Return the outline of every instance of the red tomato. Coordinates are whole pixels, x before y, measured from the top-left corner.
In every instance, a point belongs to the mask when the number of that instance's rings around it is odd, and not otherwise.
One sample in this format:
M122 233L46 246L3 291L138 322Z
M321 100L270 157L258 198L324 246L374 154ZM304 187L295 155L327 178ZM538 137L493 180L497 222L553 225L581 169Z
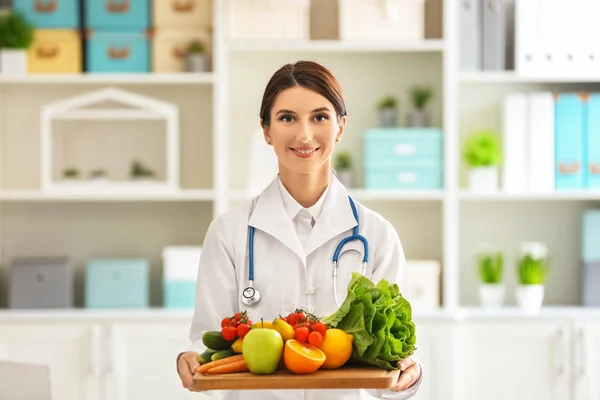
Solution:
M224 317L221 323L221 326L222 328L230 325L231 324L231 320L230 319L226 317L225 319Z
M234 314L233 318L237 323L241 318L241 314L242 313L238 312Z
M222 335L225 340L230 341L235 339L237 334L237 330L236 327L231 326L227 326L227 327L222 328Z
M313 327L314 331L318 332L324 337L326 333L327 328L325 324L321 322L316 322L312 324L312 329Z
M320 332L316 331L312 331L308 336L308 341L311 345L315 346L319 346L322 343L323 337Z
M239 324L237 328L237 335L238 337L243 339L246 334L251 330L251 326L247 324Z
M301 327L295 330L295 339L300 342L305 344L308 339L309 333L310 333L308 328L306 327Z
M297 319L295 313L290 313L287 317L286 319L289 324L293 326L297 324Z

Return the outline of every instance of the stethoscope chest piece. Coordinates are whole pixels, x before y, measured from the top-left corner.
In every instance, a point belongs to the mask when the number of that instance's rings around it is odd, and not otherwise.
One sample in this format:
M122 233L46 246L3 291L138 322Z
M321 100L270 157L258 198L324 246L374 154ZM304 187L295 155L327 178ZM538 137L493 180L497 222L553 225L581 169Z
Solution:
M244 290L242 294L242 303L247 306L252 306L260 301L260 292L254 288L250 286L245 289Z

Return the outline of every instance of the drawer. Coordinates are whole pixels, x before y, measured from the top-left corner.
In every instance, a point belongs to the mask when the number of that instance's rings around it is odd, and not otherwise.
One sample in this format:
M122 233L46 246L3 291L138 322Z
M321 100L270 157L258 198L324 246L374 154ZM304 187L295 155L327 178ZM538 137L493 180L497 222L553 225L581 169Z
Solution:
M204 46L206 51L205 54L208 57L211 52L211 41L209 35L203 31L199 30L163 29L158 29L155 33L152 42L152 72L167 73L185 72L188 70L187 65L187 49L192 42L197 41L201 42ZM206 64L209 64L207 60Z
M164 308L178 308L193 309L195 305L196 291L196 281L164 281Z
M80 11L79 0L12 0L12 9L20 13L37 28L52 28L75 29L80 27Z
M365 169L365 189L372 189L383 190L392 189L413 189L417 190L428 189L443 189L443 169L440 167L415 165L411 166L390 168L378 168L370 167Z
M442 132L437 129L394 129L380 129L367 131L364 136L364 158L365 166L370 166L375 167L397 165L395 166L407 165L416 161L425 159L436 160L442 164L444 150Z
M36 257L34 258L18 258L12 261L10 273L9 292L9 307L15 309L62 308L70 308L74 307L73 296L73 273L71 261L66 258L50 258Z
M49 29L47 30L36 30L34 33L34 40L28 51L28 72L32 74L39 73L80 73L83 69L82 64L83 60L82 53L82 38L78 31L72 30L57 30Z
M90 29L94 29L119 31L123 29L144 29L150 27L150 0L85 0L85 26Z
M136 73L149 72L149 41L144 32L125 32L117 33L94 31L90 36L87 43L86 52L86 61L88 72L115 73Z
M153 0L152 7L152 19L154 28L175 28L198 29L206 29L212 26L212 0Z
M149 306L149 264L147 260L135 258L125 258L121 259L96 259L88 261L86 265L85 288L85 306L89 308L144 308Z
M582 285L581 296L581 302L584 307L600 307L600 262L590 263L586 263L584 262L582 266L581 279L580 281Z

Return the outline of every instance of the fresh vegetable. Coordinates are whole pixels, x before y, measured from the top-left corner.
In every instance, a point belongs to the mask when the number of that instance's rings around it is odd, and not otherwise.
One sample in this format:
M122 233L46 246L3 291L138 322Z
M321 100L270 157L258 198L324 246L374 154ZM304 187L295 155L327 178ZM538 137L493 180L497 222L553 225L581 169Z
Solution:
M239 361L235 361L220 365L212 367L205 372L208 374L219 374L247 372L249 371L247 363L243 359Z
M237 337L237 328L233 326L225 326L227 327L223 327L221 333L223 338L227 341L234 341Z
M237 326L237 337L241 339L250 331L251 327L250 325L246 323L242 323Z
M242 353L243 345L243 339L239 338L233 343L233 344L231 347L234 352L237 353L241 354Z
M217 350L223 350L230 349L235 340L228 340L224 339L220 331L208 331L203 334L202 339L203 343L208 349Z
M204 364L210 362L211 360L211 356L217 352L217 350L209 349L198 355L198 361L200 364Z
M216 361L222 359L231 357L236 355L236 354L232 349L229 349L225 350L221 350L211 355L211 361Z
M242 354L238 354L230 357L224 358L204 364L199 367L197 371L199 373L204 373L208 371L210 369L218 366L227 364L238 361L244 360L243 356Z
M358 273L353 273L352 278L348 286L347 296L344 302L337 311L321 320L330 327L338 328L354 336L353 349L351 360L389 370L398 368L398 362L414 353L416 340L415 325L412 319L412 311L410 303L401 295L397 284L391 284L383 278L376 285L367 278Z
M315 330L308 335L308 343L314 346L318 346L317 347L322 343L323 339L323 337L320 332L319 332Z
M314 314L308 313L301 309L296 309L295 311L290 313L286 317L280 316L276 319L286 322L293 327L294 334L293 338L301 343L310 343L309 339L311 334L316 331L320 335L313 335L313 342L320 342L325 335L328 327Z
M221 334L224 339L228 341L232 341L238 338L243 338L250 330L252 325L252 321L250 320L246 311L236 312L232 317L226 317L221 320Z

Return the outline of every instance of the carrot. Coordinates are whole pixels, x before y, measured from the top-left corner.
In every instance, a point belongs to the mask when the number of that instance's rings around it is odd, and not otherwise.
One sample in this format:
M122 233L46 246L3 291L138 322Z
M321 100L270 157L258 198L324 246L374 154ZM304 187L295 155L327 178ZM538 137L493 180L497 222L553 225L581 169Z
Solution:
M239 355L236 355L224 358L201 365L197 371L197 372L202 373L204 373L210 369L214 367L216 367L234 362L243 360L243 355L241 354L237 354Z
M236 361L222 365L210 368L206 373L211 374L218 374L235 373L246 372L249 370L245 360L242 359L241 361Z

